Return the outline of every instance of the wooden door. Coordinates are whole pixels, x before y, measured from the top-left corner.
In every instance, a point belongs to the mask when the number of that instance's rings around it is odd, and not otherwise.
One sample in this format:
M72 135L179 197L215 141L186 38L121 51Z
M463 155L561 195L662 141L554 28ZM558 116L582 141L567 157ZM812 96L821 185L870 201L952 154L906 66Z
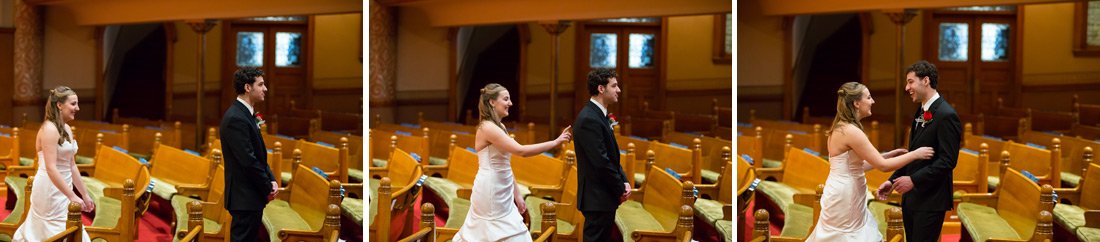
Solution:
M621 90L618 103L609 105L608 111L620 117L641 115L643 108L643 103L648 101L652 108L660 108L661 103L659 99L660 89L660 54L658 50L661 43L660 23L624 23L589 22L578 24L577 53L574 88L575 92L575 107L572 117L588 104L590 97L586 85L588 72L596 68L605 67L614 70L618 75L617 79Z
M294 100L299 108L311 108L312 85L308 77L307 54L309 27L305 21L274 22L256 21L227 21L223 34L222 104L222 110L227 109L235 99L236 95L232 82L234 72L246 66L254 66L264 71L264 79L268 88L264 101L257 104L255 108L258 112L274 114L287 113L290 109L290 101Z
M1018 103L1020 84L1017 75L1017 60L1019 55L1016 11L994 11L990 12L976 11L934 10L926 12L924 39L924 58L937 66L939 77L938 92L961 113L973 113L992 112L996 108L998 98L1003 98L1006 105L1013 106Z

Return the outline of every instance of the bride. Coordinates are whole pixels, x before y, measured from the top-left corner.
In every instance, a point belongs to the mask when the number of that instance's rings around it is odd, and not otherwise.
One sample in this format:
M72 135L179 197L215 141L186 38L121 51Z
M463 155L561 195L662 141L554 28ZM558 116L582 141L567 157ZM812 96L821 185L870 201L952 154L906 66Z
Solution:
M475 177L470 199L471 207L463 224L453 240L457 242L464 241L531 241L531 237L521 215L527 211L525 201L519 194L519 190L512 173L510 157L513 153L520 156L527 157L541 154L569 140L572 135L567 131L569 127L555 140L529 145L521 145L509 137L500 119L508 115L508 108L512 105L508 91L502 85L491 83L480 90L479 109L479 123L475 138L475 147L478 151L479 163L478 171Z
M74 158L78 148L70 127L65 123L75 119L75 113L79 110L77 94L67 86L60 86L51 90L45 109L45 119L37 135L36 146L39 164L37 172L38 180L32 184L29 211L25 222L18 228L13 237L13 241L43 241L66 230L66 219L70 202L81 204L83 212L90 212L94 210L94 203L90 198L80 177ZM86 231L81 230L83 241L90 241ZM83 197L78 196L72 191L75 186Z
M878 225L871 213L867 208L866 198L867 190L865 172L875 168L881 171L893 171L915 160L932 158L933 149L929 147L922 147L910 152L904 149L898 149L881 154L873 146L864 132L859 120L871 115L871 107L874 103L866 86L856 82L847 82L837 92L837 113L828 136L828 150L830 158L830 170L820 202L822 210L815 228L806 241L883 241L883 236L878 230Z

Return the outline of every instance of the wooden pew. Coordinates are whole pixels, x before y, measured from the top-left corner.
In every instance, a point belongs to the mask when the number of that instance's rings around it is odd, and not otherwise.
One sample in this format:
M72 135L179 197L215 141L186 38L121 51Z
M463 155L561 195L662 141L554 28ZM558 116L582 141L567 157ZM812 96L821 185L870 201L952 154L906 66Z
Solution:
M421 157L419 162L423 165L431 165L429 156L432 144L429 139L430 135L430 129L425 128L419 133L414 133L410 135L401 134L389 131L374 129L369 130L371 142L372 155L371 160L372 164L376 160L389 160L389 155L390 147L396 147L410 153L414 153Z
M683 181L692 181L693 183L702 184L702 176L701 172L702 166L702 151L699 139L695 139L693 144L688 144L690 148L682 148L663 143L655 142L650 145L650 150L654 151L655 157L655 165L663 171L665 168L674 170L681 175Z
M548 172L552 174L564 174L567 168L564 161L548 155L541 154L529 157L524 157L516 155L512 155L511 160L513 174L518 184L528 186L551 186L560 184L563 178L559 176L546 176Z
M441 165L447 162L449 155L452 150L450 146L453 142L455 146L464 148L467 147L474 147L475 138L474 135L460 131L434 130L430 130L429 142L431 142L430 147L430 156L429 164L434 165Z
M1100 165L1096 164L1090 164L1085 172L1080 185L1074 188L1055 188L1054 191L1062 202L1055 204L1053 211L1057 225L1060 229L1054 231L1055 237L1064 239L1076 237L1078 228L1087 227L1088 218L1089 214L1100 214L1100 194ZM1088 241L1083 238L1079 238L1083 241ZM1096 224L1091 226L1096 229Z
M178 187L179 193L171 198L171 204L175 213L175 237L179 238L194 232L201 241L221 241L225 239L229 231L230 219L229 213L224 208L224 195L225 181L224 166L217 165L209 183L197 185L182 185ZM201 236L190 222L197 219L203 226ZM222 155L220 150L216 150L214 157L220 161ZM201 212L198 218L194 217L196 212ZM201 205L196 208L191 207L196 203Z
M969 239L984 241L995 238L999 241L1043 241L1052 239L1052 217L1051 212L1054 206L1053 189L1050 185L1045 184L1041 187L1018 172L1013 168L1007 168L1001 187L992 193L976 194L962 194L962 202L957 207L957 213L962 223L962 236L964 240ZM975 225L980 222L980 226L972 227L967 225Z
M963 143L961 148L972 150L980 150L983 143L987 145L989 153L989 161L998 163L1002 160L1001 155L1007 143L1000 138L989 136L984 136L974 133L972 123L968 123L964 125ZM997 177L1000 173L1000 168L996 165L991 166L987 166L988 170L987 172L990 176Z
M626 136L636 136L654 140L665 136L667 133L672 131L673 124L671 119L656 119L627 116L625 117L620 117L618 121L622 127L622 133Z
M751 242L768 242L772 241L779 242L801 242L805 239L777 236L772 236L769 228L770 220L770 215L768 211L763 209L758 209L754 214L754 227L751 237ZM887 233L884 237L885 240L891 242L904 242L904 226L902 218L902 212L900 208L891 208L885 211L885 215L888 220L888 228Z
M110 147L119 147L128 150L130 141L129 137L129 127L125 125L124 131L120 132L109 130L94 129L74 126L70 126L74 134L74 138L79 147L76 157L77 164L86 164L90 159L95 157L98 150L99 145L104 145Z
M635 195L639 197L637 201L632 200L622 203L616 213L616 224L623 233L623 241L680 241L685 237L690 238L694 211L691 207L695 202L693 190L694 186L690 181L682 183L670 174L656 167L650 167L645 184Z
M988 178L989 154L988 144L982 143L979 150L974 153L969 153L975 151L967 150L960 150L957 163L953 173L953 190L957 191L962 190L971 193L988 193Z
M729 147L733 146L732 141L718 138L702 136L698 136L690 134L677 132L670 132L667 137L661 139L668 143L674 143L686 145L694 144L694 140L699 139L702 152L702 164L701 168L705 182L713 184L726 161L723 158L723 152L729 152Z
M399 242L408 242L423 241L432 242L436 241L436 236L435 211L434 205L430 203L423 203L421 207L420 225L420 229L411 235L400 239Z
M182 150L169 146L161 145L154 151L152 160L150 160L151 179L156 182L153 192L153 194L168 202L178 191L178 186L191 185L199 185L209 183L215 169L219 165L220 160L215 160L207 159L198 155L188 153Z
M26 183L22 186L22 190L17 193L13 191L14 189L9 190L7 200L11 201L10 203L14 204L14 208L11 208L11 213L0 222L0 233L10 237L14 236L14 232L24 223L27 217L30 206L30 195L32 190L32 186L34 182L34 177L32 176L28 178L5 177L5 183L14 188L21 183Z
M1011 153L1010 167L1022 172L1027 171L1037 177L1042 184L1050 184L1055 188L1061 188L1061 152L1060 145L1061 141L1057 138L1052 139L1053 146L1046 149L1018 143L1010 142L1005 145L1005 150Z
M1078 125L1072 133L1080 137L1087 139L1093 140L1100 139L1100 127L1082 125Z
M1072 103L1073 107L1073 112L1076 113L1079 119L1079 126L1089 126L1093 127L1100 126L1100 104L1087 104L1078 102L1079 99L1077 94L1074 94Z
M825 183L827 178L830 167L828 162L822 158L809 153L800 149L789 149L787 157L780 168L757 168L757 177L762 179L756 190L755 206L762 207L778 208L789 220L793 216L789 213L796 212L790 208L800 204L806 207L813 207L815 190L820 185ZM796 235L801 233L808 235L809 231L789 231L784 233L792 232ZM791 193L795 194L789 198L783 196ZM804 234L797 237L805 237Z
M479 159L476 153L465 148L453 147L448 164L436 165L424 167L425 174L430 176L425 182L425 186L431 190L445 203L441 206L448 208L453 208L453 199L459 198L459 190L471 191L475 177L478 171L478 165Z
M563 178L562 183L554 186L539 186L531 187L532 195L526 197L525 201L530 211L532 224L530 228L534 236L548 236L555 241L578 241L582 239L584 219L583 215L576 210L577 182L577 170L576 166L571 166ZM568 159L573 159L575 154L569 150ZM554 229L552 236L547 234L550 227ZM545 199L548 197L554 200Z
M70 202L68 209L68 218L66 222L66 230L45 240L50 242L59 241L82 241L83 233L83 225L81 219L81 212L82 206L78 203L74 202Z
M275 114L270 116L270 118L264 121L270 124L271 130L271 134L285 135L290 137L299 138L304 138L308 137L310 127L310 123L313 118L308 118L289 116L282 116Z
M348 133L341 133L329 131L318 130L311 133L310 139L309 140L313 142L322 142L330 144L340 144L342 138L346 139L348 144L348 148L349 168L352 169L363 170L363 163L364 141L362 136L352 135Z
M278 142L282 144L282 148L287 151L291 151L298 148L298 139L290 136L269 134L265 131L269 126L266 124L261 124L261 131L262 137L266 147L273 147L274 143ZM292 158L292 152L284 152L282 159L286 160Z
M272 200L264 210L263 219L271 241L275 242L288 241L333 241L339 236L341 211L339 207L342 197L340 190L340 182L336 180L329 181L324 177L305 166L298 164L294 169L294 176L286 188L280 188L277 200Z
M10 167L20 165L19 161L20 157L19 136L20 128L11 128L7 130L0 130L0 151L3 156L0 156L0 163L5 169L0 172L0 176L7 176L8 172L7 168ZM7 185L0 185L0 193L7 193Z
M150 171L146 166L128 154L120 150L101 145L92 164L77 164L79 171L88 175L81 177L90 196L95 202L97 215L91 226L87 227L88 234L93 238L104 238L109 241L122 240L128 241L135 238L136 222L148 207L152 193L147 190L151 182Z
M331 147L316 143L303 140L299 140L295 152L301 151L301 164L309 168L319 168L329 176L331 180L337 180L344 182L348 182L348 166L349 160L347 144L348 142L346 138L341 138L340 143L332 144L335 147ZM294 167L289 164L284 163L285 167Z
M428 121L423 118L423 112L418 112L418 125L428 128L433 129L438 129L445 130L466 132L472 134L476 133L476 126L465 125L456 123L446 122L440 122Z
M757 168L763 168L762 164L764 143L763 138L763 131L762 127L756 127L754 133L748 134L741 133L737 137L737 150L733 153L737 156L744 154L748 155L754 161L751 165Z
M368 213L373 218L368 218L369 232L368 236L371 241L389 241L393 238L404 234L405 230L411 230L413 220L412 213L407 213L414 206L422 187L417 185L417 181L423 174L423 169L406 153L399 149L394 151L394 158L387 165L387 169L383 170L372 167L370 173L372 177L379 177L380 181L371 184L379 184L377 189L370 189L372 192L369 206L377 209ZM394 214L406 214L404 220L407 224L394 226L391 224Z
M720 107L718 104L718 99L712 99L712 115L716 116L718 127L733 128L733 115L732 108L728 107Z
M121 188L115 187L104 188L103 194L107 197L96 199L96 215L91 225L84 227L91 240L102 239L106 241L131 241L138 239L136 235L137 219L140 215L139 211L144 211L144 207L132 205L138 202L136 198L140 196L149 196L143 191L146 189L135 189L135 182L131 179L126 179ZM144 179L149 179L147 170L141 174L145 175ZM138 195L139 192L146 195Z

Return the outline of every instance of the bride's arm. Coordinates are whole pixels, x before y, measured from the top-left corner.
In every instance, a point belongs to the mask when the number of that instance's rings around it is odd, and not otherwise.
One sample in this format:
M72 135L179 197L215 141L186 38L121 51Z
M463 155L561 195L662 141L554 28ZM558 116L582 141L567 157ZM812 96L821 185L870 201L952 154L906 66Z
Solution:
M863 167L863 171L866 172L874 169L874 166L870 164L870 163L865 160L862 161Z
M866 135L853 126L845 126L840 129L843 133L843 142L847 145L860 157L866 158L865 162L874 168L883 171L892 171L902 167L907 164L919 158L925 152L911 152L891 158L887 159L873 147Z
M565 140L561 138L545 142L528 145L522 145L512 139L498 126L487 121L479 125L479 130L478 135L486 135L486 140L491 144L495 145L497 148L509 153L523 157L528 157L540 154L550 150L559 145Z

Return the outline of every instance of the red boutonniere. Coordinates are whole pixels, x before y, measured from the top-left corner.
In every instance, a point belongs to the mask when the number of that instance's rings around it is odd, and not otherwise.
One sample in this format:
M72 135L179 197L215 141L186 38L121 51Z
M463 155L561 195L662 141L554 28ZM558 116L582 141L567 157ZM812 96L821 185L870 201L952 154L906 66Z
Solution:
M931 122L933 117L932 116L931 112L927 111L924 111L920 117L914 121L921 123L921 127L924 127L927 123Z
M611 126L617 125L618 123L617 119L614 115L609 113L608 118L609 116L609 122Z
M261 114L257 112L256 114L255 112L255 121L257 125L260 125L265 123L265 120L264 120L262 115Z

